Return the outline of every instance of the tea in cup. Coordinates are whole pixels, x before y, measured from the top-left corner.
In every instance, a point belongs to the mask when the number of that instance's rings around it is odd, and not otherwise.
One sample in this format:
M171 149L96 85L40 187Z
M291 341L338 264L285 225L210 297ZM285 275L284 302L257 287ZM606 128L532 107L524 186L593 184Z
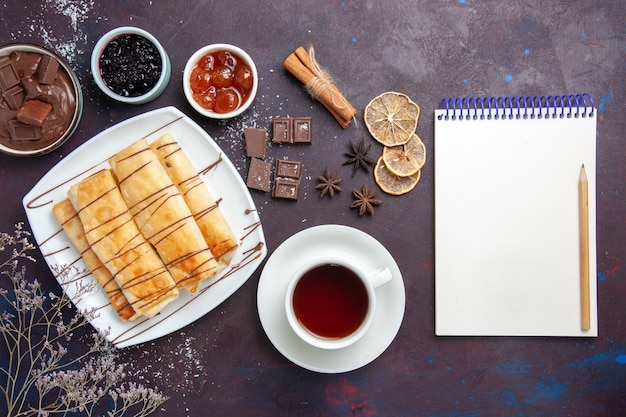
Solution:
M285 307L288 320L295 333L303 340L313 346L325 349L337 349L346 347L356 342L366 333L374 318L376 306L376 295L375 288L391 280L392 275L388 267L373 271L364 270L348 259L337 257L325 257L308 262L296 272L289 283L285 299Z

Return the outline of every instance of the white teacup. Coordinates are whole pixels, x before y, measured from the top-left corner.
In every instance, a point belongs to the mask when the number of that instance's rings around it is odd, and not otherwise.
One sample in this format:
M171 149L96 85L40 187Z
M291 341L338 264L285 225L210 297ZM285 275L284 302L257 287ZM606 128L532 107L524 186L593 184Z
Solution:
M373 271L366 271L350 260L339 257L323 257L311 261L302 266L292 277L287 288L285 299L285 309L288 320L295 333L304 341L313 346L324 349L339 349L352 345L366 333L374 319L376 307L376 297L375 288L391 280L392 274L388 267Z

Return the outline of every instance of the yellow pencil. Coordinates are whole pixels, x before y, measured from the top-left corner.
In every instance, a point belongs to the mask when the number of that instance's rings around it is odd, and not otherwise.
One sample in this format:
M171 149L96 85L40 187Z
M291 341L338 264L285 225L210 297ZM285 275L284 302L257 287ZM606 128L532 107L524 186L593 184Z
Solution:
M589 277L589 217L588 212L589 208L588 201L588 181L585 168L583 163L581 169L579 183L579 212L580 242L580 275L581 297L581 326L583 330L590 330L590 300Z

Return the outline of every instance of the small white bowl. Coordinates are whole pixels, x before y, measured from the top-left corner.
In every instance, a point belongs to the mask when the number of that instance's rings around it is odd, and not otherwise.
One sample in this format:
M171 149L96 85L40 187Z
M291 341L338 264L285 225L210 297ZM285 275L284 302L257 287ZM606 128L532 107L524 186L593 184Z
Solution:
M102 36L96 44L92 52L91 59L91 70L93 78L96 84L105 94L111 98L124 103L135 104L143 104L151 101L155 99L164 91L168 84L171 73L171 64L168 55L163 47L153 35L146 31L136 27L127 26L113 29ZM152 43L157 49L160 55L162 67L160 78L152 89L140 96L124 96L116 93L109 88L103 79L101 74L99 61L102 54L107 45L113 40L123 35L132 34L143 37Z
M83 108L83 97L80 83L78 78L68 64L62 57L50 50L37 45L29 44L11 44L0 47L0 56L9 56L13 52L37 53L54 57L59 61L59 70L65 72L71 85L69 87L74 97L75 106L67 111L71 116L69 124L65 130L56 138L39 143L33 146L29 146L28 149L19 147L13 147L6 145L0 143L0 152L16 156L36 156L45 154L54 150L63 144L70 138L77 128L82 116ZM69 101L63 100L67 103Z
M235 117L241 114L249 108L255 98L258 87L258 72L253 60L245 51L238 47L230 44L219 43L208 45L199 49L189 58L184 69L183 76L183 86L184 94L190 104L197 112L206 117L216 119L226 119ZM246 100L237 108L231 112L223 113L218 113L202 107L193 99L193 92L190 85L191 72L201 58L210 53L221 51L228 51L237 55L250 67L252 73L253 81L252 87Z

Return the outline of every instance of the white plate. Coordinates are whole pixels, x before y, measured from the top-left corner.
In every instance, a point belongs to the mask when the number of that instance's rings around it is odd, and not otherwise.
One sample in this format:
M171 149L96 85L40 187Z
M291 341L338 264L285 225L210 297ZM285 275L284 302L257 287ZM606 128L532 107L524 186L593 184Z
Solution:
M66 157L48 172L22 200L35 238L48 265L61 284L65 292L72 298L79 309L99 308L99 314L91 323L97 329L110 331L108 339L119 348L152 340L177 330L201 317L216 307L244 284L262 262L267 253L263 231L257 211L247 188L233 164L208 134L198 125L174 107L166 107L131 118L104 131L82 145ZM120 320L100 287L78 300L74 300L76 293L76 286L61 283L62 278L56 271L71 264L85 270L85 265L52 213L52 205L67 197L69 186L101 169L109 167L106 159L143 137L151 143L167 131L176 138L196 169L201 172L208 170L202 177L216 200L221 199L220 208L238 240L240 245L230 265L214 279L204 282L194 295L182 290L178 299L166 306L160 314L150 319L140 318L132 322L124 322ZM79 279L95 280L90 274Z
M258 287L257 300L260 319L265 332L278 351L297 365L310 370L323 373L338 373L354 370L370 363L386 350L396 336L404 316L405 300L405 290L400 270L390 253L376 239L361 231L347 226L335 225L322 225L306 229L292 236L280 245L269 258L262 272ZM358 263L366 270L373 270L387 266L392 272L392 280L380 287L376 288L377 300L377 309L374 321L365 336L351 346L336 350L327 350L316 348L305 343L290 328L284 308L284 299L288 282L291 276L303 263L324 255L336 255L348 258Z

